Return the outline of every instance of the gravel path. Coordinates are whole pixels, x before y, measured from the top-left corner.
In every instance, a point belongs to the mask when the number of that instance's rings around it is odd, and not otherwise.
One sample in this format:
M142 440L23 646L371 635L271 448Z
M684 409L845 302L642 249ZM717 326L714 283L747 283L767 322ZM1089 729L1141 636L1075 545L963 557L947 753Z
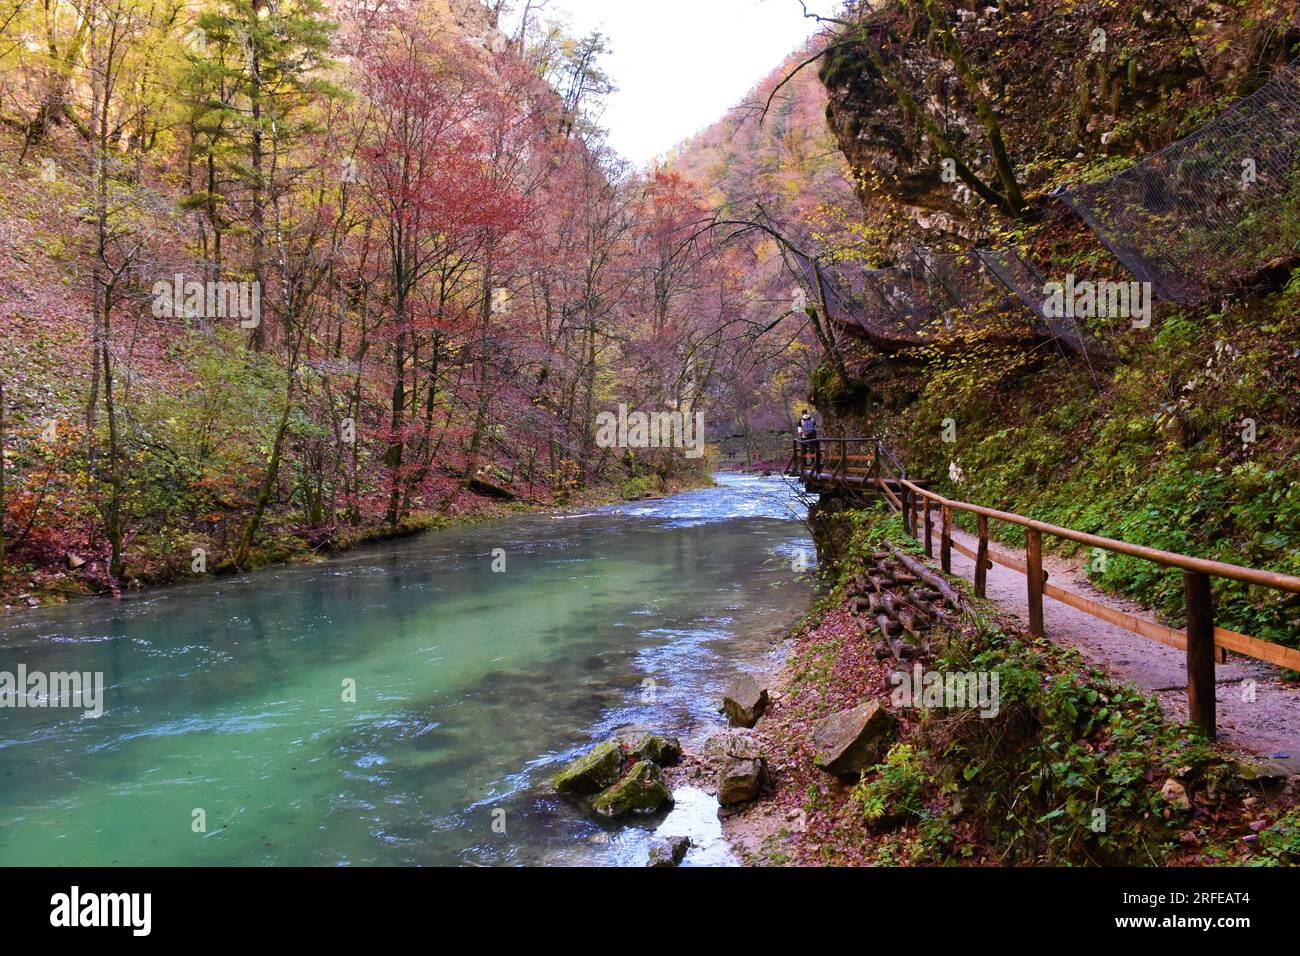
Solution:
M1294 774L1300 773L1300 689L1281 682L1277 667L1232 654L1228 664L1216 667L1218 741L1230 749L1243 751L1285 766ZM1085 658L1119 678L1158 696L1162 710L1173 719L1187 720L1185 657L1184 653L1105 622L1046 596L1043 615L1048 638L1077 648ZM1052 583L1138 617L1154 621L1154 616L1141 606L1094 589L1077 562L1044 555L1044 566ZM987 596L1027 622L1027 595L1024 575L995 563L987 575ZM974 561L953 550L953 572L972 581ZM975 536L954 528L954 539L974 551L979 541ZM1249 681L1254 681L1254 701L1248 700ZM991 544L991 549L1010 555L1007 547ZM939 547L939 532L935 532L936 559Z

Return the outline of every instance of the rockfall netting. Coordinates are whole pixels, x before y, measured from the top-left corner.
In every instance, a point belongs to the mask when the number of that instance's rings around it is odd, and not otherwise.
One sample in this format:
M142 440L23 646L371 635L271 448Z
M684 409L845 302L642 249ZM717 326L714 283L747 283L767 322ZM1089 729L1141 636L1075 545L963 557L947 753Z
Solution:
M939 253L919 248L893 268L869 269L845 261L824 264L799 253L792 254L815 304L824 296L827 315L838 323L857 326L878 344L902 347L921 344L964 329L992 329L1013 335L1036 331L1060 337L1072 351L1083 344L1076 328L1044 316L1043 282L1015 250Z
M1076 319L1053 314L1047 307L1047 281L1044 275L1013 246L997 250L977 250L976 253L989 271L998 277L1007 288L1016 294L1042 325L1062 347L1078 354L1087 355L1090 342Z
M1284 266L1300 254L1300 62L1299 58L1273 76L1263 87L1187 138L1100 182L1064 190L1057 195L1088 223L1105 245L1140 281L1149 282L1162 299L1188 304L1200 303L1216 292L1247 282L1273 264Z

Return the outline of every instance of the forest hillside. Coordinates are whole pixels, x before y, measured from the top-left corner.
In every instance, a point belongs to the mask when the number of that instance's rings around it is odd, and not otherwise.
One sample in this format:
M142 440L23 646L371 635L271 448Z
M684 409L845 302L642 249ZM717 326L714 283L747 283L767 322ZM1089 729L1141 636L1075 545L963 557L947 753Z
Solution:
M936 2L853 6L827 29L827 53L814 65L828 98L825 117L851 171L862 211L858 236L838 242L831 236L811 249L844 296L838 340L815 376L813 396L829 435L884 435L906 468L952 497L1139 544L1295 574L1300 568L1300 287L1294 179L1270 178L1270 156L1285 156L1295 112L1285 104L1300 43L1295 3L1260 0L1158 4L1009 2L994 5ZM1295 597L1220 581L1215 590L1223 626L1296 645L1300 608ZM1107 314L1103 308L1042 319L1052 286L1158 278L1148 314ZM1098 585L1141 600L1181 624L1182 576L1116 555L1090 569ZM946 296L928 321L947 309L946 293L956 287L966 306L948 311L941 331L916 340L902 323L928 320L917 304L927 282ZM1248 100L1223 132L1196 133L1274 78L1282 84L1278 100ZM1090 224L1071 207L1130 188ZM971 251L988 249L1010 273L1016 296ZM1160 152L1191 135L1188 153ZM1002 526L1009 543L1023 545L1015 527ZM1182 295L1204 279L1209 294ZM1141 232L1153 220L1170 234Z
M641 496L705 479L707 445L749 431L748 419L771 415L772 348L787 323L755 297L746 253L715 238L705 195L672 170L636 171L609 149L594 115L611 84L600 68L601 36L570 36L560 23L527 15L507 28L495 8L473 2L334 4L322 0L33 3L9 0L0 9L0 428L5 456L0 491L0 591L23 605L316 554L466 516L613 496ZM623 405L706 420L692 447L613 448L598 441L596 418Z

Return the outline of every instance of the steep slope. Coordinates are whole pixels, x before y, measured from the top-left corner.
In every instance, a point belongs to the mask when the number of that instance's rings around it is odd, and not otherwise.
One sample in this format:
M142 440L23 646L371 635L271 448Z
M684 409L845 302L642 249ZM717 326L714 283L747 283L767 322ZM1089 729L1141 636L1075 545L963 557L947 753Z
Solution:
M1288 572L1300 571L1300 356L1300 274L1273 286L1235 292L1201 307L1158 303L1149 326L1105 314L1080 320L1099 347L1091 359L1070 355L1052 344L992 342L974 317L969 328L941 342L888 356L858 341L845 345L850 383L827 362L816 375L814 397L830 434L884 434L910 468L953 496L1141 544ZM876 239L868 259L890 264L920 245L955 250L1015 243L1048 280L1132 280L1083 222L1050 195L1058 185L1103 177L1197 129L1300 53L1294 3L1236 1L1182 4L1009 2L978 8L956 2L892 5L864 18L864 32L842 31L821 67L831 127L858 180L864 233ZM1300 644L1300 603L1295 598L1220 582L1214 588L1222 625L1271 640ZM980 181L1004 192L986 124L957 65L962 57L986 96L1024 198L1024 211L1016 216L942 178L943 137ZM1139 561L1113 559L1090 568L1096 583L1154 606L1174 624L1182 622L1182 579ZM959 42L960 57L944 43L926 7L941 11ZM913 95L908 109L896 86Z

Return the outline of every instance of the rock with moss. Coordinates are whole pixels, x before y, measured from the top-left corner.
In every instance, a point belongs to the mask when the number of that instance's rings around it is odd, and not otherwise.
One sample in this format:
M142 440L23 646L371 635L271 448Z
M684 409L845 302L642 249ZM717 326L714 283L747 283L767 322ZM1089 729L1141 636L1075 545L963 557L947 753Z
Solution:
M611 740L599 745L575 760L553 778L554 785L559 792L574 795L585 796L598 793L617 781L623 764L623 752L619 741Z
M683 753L681 743L677 738L665 737L651 733L646 733L623 739L627 755L632 761L648 760L660 766L675 766L680 760Z
M656 813L672 805L673 797L661 778L659 767L646 759L636 763L625 775L595 797L592 804L593 810L603 816L616 817L631 814L640 814L644 815Z
M1241 780L1264 787L1284 785L1294 772L1284 764L1276 761L1262 761L1251 759L1237 759L1232 761L1232 766Z

